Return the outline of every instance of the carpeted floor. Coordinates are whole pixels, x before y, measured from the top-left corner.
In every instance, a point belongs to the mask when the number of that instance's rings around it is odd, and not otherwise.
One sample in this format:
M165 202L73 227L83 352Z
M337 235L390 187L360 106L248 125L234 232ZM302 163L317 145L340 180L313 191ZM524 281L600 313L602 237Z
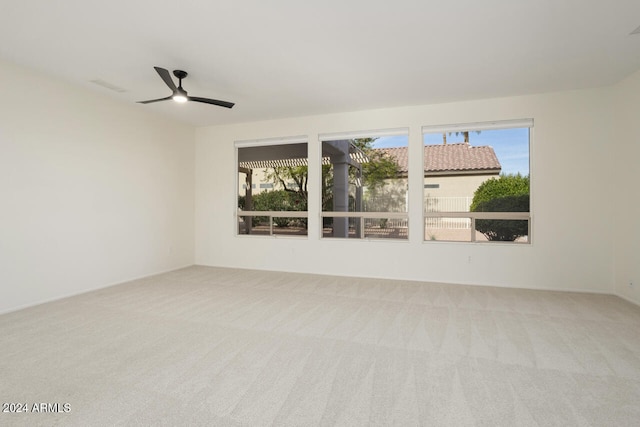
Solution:
M93 425L324 426L396 425L451 426L481 425L492 426L628 426L640 423L640 308L612 296L250 271L204 267L192 267L0 316L0 399L5 409L17 410L8 403L27 404L29 413L0 413L0 425ZM33 413L34 404L47 411Z

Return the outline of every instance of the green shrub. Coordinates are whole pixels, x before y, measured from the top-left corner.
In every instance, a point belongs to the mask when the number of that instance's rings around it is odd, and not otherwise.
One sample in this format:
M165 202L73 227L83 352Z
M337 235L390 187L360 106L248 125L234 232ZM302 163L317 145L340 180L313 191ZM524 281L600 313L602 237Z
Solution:
M493 178L482 183L475 192L470 209L473 212L529 212L530 207L529 188L529 176L525 177L519 175L504 175L497 179ZM520 237L528 235L528 220L495 220L477 219L475 228L482 233L491 241L513 241Z
M253 207L252 211L305 211L307 208L307 202L301 194L283 190L267 191L252 196L253 203ZM286 227L292 222L292 218L278 217L273 217L274 224L279 227ZM253 225L259 225L264 223L268 223L268 217L264 216L257 216L253 218ZM244 196L239 196L239 206L245 209L245 200ZM306 218L301 218L300 221L302 224L306 224Z

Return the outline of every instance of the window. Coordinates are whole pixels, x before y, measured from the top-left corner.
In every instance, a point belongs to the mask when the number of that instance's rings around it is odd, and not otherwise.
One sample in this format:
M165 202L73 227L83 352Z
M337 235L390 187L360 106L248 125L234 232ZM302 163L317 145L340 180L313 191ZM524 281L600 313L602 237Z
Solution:
M321 135L322 159L322 237L330 238L408 239L408 130L377 131L345 134Z
M424 159L424 192L425 240L438 240L471 242L492 241L530 243L531 236L529 151L530 147L530 129L533 125L533 119L461 125L423 127Z
M238 224L237 233L241 235L285 236L307 236L308 164L308 151L306 137L295 137L267 140L236 142L238 178L237 186L238 190Z

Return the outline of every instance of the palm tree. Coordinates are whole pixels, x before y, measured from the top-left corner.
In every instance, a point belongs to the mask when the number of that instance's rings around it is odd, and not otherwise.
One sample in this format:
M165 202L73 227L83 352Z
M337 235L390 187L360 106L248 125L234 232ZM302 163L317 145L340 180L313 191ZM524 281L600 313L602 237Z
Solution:
M458 131L454 133L457 136L461 134L463 135L465 144L469 144L469 131ZM443 133L443 145L447 145L447 132ZM450 135L454 132L448 132L449 136ZM480 134L480 131L476 131L477 134Z

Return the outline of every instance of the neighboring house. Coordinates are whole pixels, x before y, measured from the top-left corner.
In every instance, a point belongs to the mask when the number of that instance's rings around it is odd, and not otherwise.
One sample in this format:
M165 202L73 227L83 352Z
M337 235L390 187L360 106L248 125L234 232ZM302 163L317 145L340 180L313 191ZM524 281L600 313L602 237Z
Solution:
M472 146L467 143L455 143L453 144L429 145L424 146L424 184L425 208L430 211L467 211L475 191L482 182L494 177L498 177L501 171L501 165L492 147L488 146ZM408 147L403 147L376 149L387 154L395 159L399 167L401 179L395 181L394 188L407 187L408 161Z

